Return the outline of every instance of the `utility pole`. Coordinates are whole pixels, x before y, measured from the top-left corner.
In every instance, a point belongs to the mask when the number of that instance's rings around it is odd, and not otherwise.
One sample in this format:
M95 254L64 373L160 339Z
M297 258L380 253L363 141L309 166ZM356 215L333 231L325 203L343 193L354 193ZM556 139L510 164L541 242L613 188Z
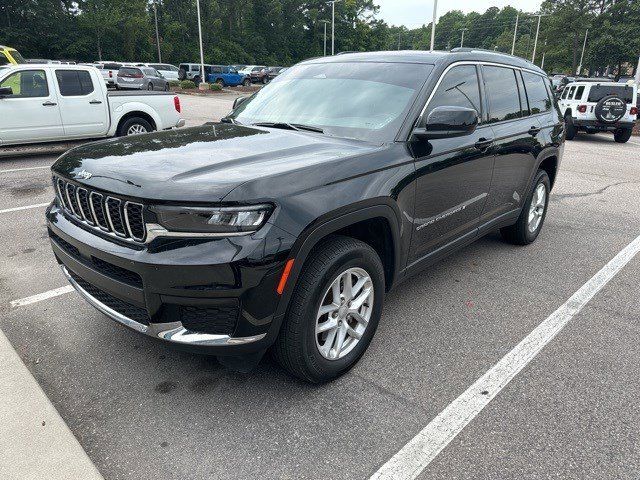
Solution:
M328 2L332 4L332 45L331 54L335 56L335 3L340 1L342 0L330 0L332 1Z
M538 38L539 32L540 27L541 17L547 15L541 14L536 14L538 15L533 15L538 17L538 19L536 33L533 50L532 56L532 60L530 61L534 62L535 60L536 51Z
M587 39L588 35L588 29L586 29L585 34L582 51L581 54L579 65L576 71L576 75L579 75L582 68L585 50L586 48Z
M201 18L200 5L200 1L196 0L197 8L198 29L199 37L199 42L201 66L201 83L204 83L206 86L206 78L204 64L203 46L202 35Z
M437 11L437 0L434 0L433 13L432 25L431 36L430 47L430 51L434 51L435 35L435 30Z
M326 20L324 20L320 21L324 24L324 56L327 56L327 24L330 22Z
M638 63L636 69L635 83L640 87L640 58L639 56Z
M461 42L460 46L462 49L464 42L464 35L466 30L468 30L467 28L463 28L462 31L461 38Z
M156 1L154 1L153 4L154 13L155 21L155 27L156 39L158 54L158 62L162 64L162 62L159 37L158 26L157 10L156 5Z
M401 42L401 37L402 31L400 28L398 36L398 51L400 50Z
M543 69L544 69L544 65L545 55L546 52L543 52L540 68Z
M511 55L514 55L515 49L516 40L518 27L519 17L519 12L517 12L515 27L514 32L513 40L512 44Z

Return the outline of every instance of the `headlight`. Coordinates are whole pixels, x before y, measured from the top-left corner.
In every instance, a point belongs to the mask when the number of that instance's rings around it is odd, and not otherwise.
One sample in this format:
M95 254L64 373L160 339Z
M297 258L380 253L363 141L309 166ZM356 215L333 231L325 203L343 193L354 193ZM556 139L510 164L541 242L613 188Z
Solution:
M169 231L178 232L211 233L249 233L258 230L267 220L272 210L271 205L257 205L255 206L227 207L214 208L202 207L158 206L151 207L152 211L156 213L159 224Z

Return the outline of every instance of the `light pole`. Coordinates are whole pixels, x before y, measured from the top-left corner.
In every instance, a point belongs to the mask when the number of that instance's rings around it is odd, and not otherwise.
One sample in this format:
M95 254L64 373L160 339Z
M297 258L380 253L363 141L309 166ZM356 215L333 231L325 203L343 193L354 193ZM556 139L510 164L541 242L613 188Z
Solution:
M323 20L320 22L324 24L324 56L327 56L327 24L330 22L326 20Z
M536 14L538 15L533 15L538 17L538 19L536 33L533 50L532 57L531 61L534 62L535 60L536 51L538 38L539 32L540 27L541 17L547 15L541 14Z
M437 0L434 0L432 26L430 44L430 51L434 51L435 35L435 29L437 10Z
M519 12L517 12L515 27L514 32L513 40L512 44L511 55L514 55L515 49L516 40L518 27L519 17Z
M157 10L156 6L156 2L154 0L153 5L155 21L155 27L156 39L158 54L158 59L159 63L163 63L162 62L159 37L158 26Z
M579 65L576 71L576 75L580 75L579 74L582 68L584 54L585 52L588 34L588 28L585 33L584 41L580 59Z
M342 0L332 0L328 3L331 3L332 7L332 43L331 54L334 55L335 53L335 3L336 3Z
M460 46L462 49L464 41L464 36L465 32L467 29L468 28L464 28L462 29L461 42Z
M198 31L199 33L199 42L201 66L201 83L204 83L206 87L206 79L204 65L203 45L202 36L201 18L200 5L200 1L196 0L197 6Z

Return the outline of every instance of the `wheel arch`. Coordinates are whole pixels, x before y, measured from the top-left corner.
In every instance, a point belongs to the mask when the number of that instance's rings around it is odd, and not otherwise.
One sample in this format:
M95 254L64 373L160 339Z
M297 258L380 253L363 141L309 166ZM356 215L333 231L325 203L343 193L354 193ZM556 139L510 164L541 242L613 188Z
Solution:
M332 235L343 235L358 239L370 245L380 256L384 267L385 275L385 287L388 291L397 280L399 270L401 266L400 249L400 221L399 214L393 206L385 203L363 206L350 212L325 215L307 227L298 238L291 250L289 257L294 259L294 265L288 277L287 284L276 310L276 317L285 313L298 278L301 273L305 263L312 251L325 239Z
M156 120L149 114L145 112L141 111L130 111L121 117L119 121L116 130L116 134L118 134L123 124L130 118L139 117L144 119L150 123L154 130L157 130L158 128Z

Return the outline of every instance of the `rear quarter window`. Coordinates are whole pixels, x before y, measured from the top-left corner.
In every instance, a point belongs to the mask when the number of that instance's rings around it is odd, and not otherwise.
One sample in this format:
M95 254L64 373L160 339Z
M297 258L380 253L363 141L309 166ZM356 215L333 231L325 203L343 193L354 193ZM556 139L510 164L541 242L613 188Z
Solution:
M522 73L531 114L543 113L551 110L552 102L545 84L545 80L542 76L524 71ZM571 91L569 95L570 97L572 92Z

